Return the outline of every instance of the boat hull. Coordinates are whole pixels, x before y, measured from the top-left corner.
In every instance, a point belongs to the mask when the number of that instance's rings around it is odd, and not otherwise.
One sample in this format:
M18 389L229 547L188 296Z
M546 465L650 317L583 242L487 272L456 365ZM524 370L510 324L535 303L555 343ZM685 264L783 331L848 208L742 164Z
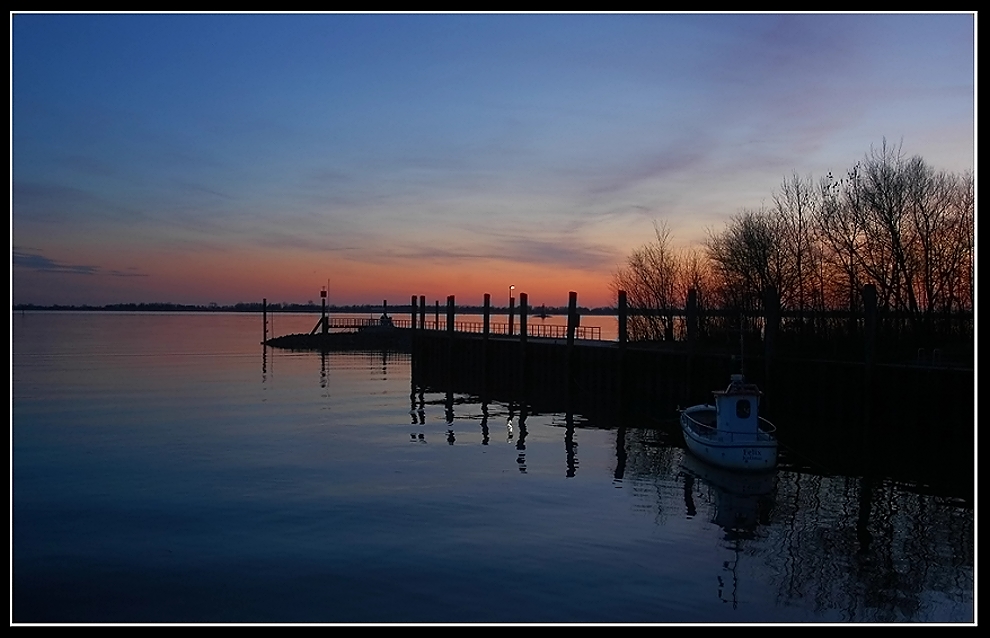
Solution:
M686 445L689 451L701 459L716 466L733 470L746 471L763 471L775 468L777 464L777 442L772 436L762 433L733 436L729 433L715 432L696 418L701 413L687 410L681 413L681 427Z

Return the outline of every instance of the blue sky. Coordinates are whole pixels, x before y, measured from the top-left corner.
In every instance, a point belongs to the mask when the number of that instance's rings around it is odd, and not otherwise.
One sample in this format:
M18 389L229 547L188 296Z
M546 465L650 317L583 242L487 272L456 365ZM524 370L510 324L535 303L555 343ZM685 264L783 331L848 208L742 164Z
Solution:
M19 14L11 16L12 299L15 303L220 302L312 299L329 280L331 303L356 303L455 294L470 301L513 284L553 305L566 303L568 290L578 290L583 305L609 304L608 281L629 251L651 238L655 219L668 222L678 243L691 246L738 211L766 203L786 176L843 172L884 139L946 171L975 169L975 13L939 14Z

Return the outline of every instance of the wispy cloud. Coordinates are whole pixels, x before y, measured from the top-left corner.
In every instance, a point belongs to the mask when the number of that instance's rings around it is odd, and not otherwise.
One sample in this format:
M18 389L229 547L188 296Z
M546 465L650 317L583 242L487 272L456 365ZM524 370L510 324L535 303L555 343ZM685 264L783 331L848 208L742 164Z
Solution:
M65 274L91 276L105 275L115 277L147 277L137 268L130 268L126 270L107 270L94 265L73 264L62 262L45 256L39 252L33 252L25 250L20 250L15 248L12 253L12 263L14 268L21 268L37 272L51 274Z

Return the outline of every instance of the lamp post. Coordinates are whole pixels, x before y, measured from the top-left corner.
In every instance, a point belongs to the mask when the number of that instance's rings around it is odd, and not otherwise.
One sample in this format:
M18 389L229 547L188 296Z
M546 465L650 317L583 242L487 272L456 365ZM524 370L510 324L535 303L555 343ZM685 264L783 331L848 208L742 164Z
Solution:
M508 325L508 335L512 337L513 331L514 307L514 298L511 292L515 289L515 285L510 285L508 289L509 291Z

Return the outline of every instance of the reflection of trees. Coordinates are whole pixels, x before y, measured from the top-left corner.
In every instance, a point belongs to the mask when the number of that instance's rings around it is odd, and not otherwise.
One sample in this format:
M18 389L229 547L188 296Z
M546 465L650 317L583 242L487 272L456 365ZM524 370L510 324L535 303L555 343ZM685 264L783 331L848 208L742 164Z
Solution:
M975 616L974 590L975 526L972 505L955 499L927 494L893 482L851 477L832 477L778 470L770 510L760 506L757 532L743 536L729 528L722 540L735 552L736 559L775 593L778 606L809 606L817 616L849 622L967 622ZM684 452L661 430L631 429L625 432L624 488L631 488L638 502L637 508L662 525L672 518L703 518L721 525L716 508L731 507L724 494L680 469ZM723 578L732 578L737 564L731 561ZM936 613L958 613L961 617L932 617ZM731 598L730 589L721 592Z
M682 451L673 445L669 434L657 429L629 429L624 432L624 458L619 457L624 465L624 487L632 490L641 511L653 513L656 523L663 523L672 512L675 516L683 516L684 506L682 479L679 475Z
M926 618L927 597L943 598L963 606L973 601L974 520L972 510L953 501L912 492L889 482L874 484L867 479L816 476L789 472L779 474L773 524L767 528L766 547L780 550L767 552L763 558L773 571L780 601L801 599L814 601L815 613L840 613L847 622L901 622Z

